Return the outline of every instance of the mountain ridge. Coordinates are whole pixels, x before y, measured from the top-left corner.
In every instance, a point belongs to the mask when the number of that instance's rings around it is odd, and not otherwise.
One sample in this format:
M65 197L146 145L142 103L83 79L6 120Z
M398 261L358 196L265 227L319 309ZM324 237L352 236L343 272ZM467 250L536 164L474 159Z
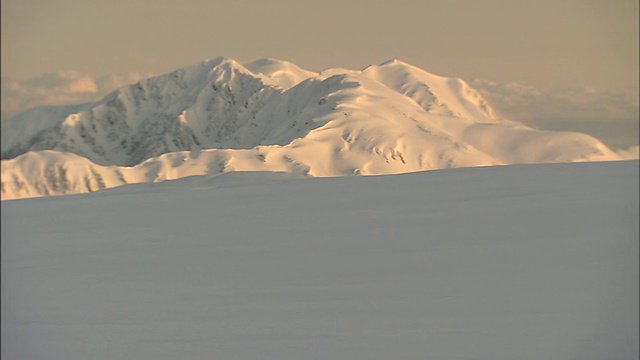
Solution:
M289 62L264 58L243 65L230 58L217 57L120 88L94 103L63 108L33 109L2 122L2 199L84 192L136 182L154 182L188 176L233 171L280 171L316 176L375 175L445 168L522 163L606 160L621 160L618 156L598 140L585 134L534 130L522 124L498 117L489 103L462 79L441 77L398 60L392 60L357 71L341 69L329 69L319 73L304 70Z

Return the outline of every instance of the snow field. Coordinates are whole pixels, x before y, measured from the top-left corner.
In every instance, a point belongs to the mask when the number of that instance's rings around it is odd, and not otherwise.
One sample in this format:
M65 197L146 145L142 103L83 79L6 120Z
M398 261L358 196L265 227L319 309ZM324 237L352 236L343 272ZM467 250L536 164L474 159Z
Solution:
M135 184L89 194L6 201L2 205L2 358L7 359L251 359L638 359L638 161L623 162L525 165L449 170L370 177L310 178L274 173L231 173L150 184Z

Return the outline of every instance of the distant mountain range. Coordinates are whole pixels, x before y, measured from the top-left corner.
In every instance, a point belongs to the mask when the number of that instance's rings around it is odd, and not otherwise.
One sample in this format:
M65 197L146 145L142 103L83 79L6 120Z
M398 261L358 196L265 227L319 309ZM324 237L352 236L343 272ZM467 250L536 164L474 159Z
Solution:
M216 58L120 88L98 102L71 106L51 106L34 108L2 122L2 200L17 198L89 192L130 183L149 182L233 171L279 171L315 176L334 176L388 174L447 168L527 163L620 160L620 156L593 137L582 133L541 131L499 117L483 97L461 79L440 77L395 59L360 71L331 69L318 73L304 70L291 63L272 59L262 59L244 65L226 58Z

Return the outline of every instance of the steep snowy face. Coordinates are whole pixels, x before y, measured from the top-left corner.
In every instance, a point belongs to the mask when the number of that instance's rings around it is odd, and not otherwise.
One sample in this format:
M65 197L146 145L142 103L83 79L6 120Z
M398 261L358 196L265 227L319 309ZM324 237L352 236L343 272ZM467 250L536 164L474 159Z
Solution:
M200 63L165 75L144 80L117 90L99 102L81 107L64 107L32 111L27 120L24 115L3 122L2 159L9 159L32 150L53 150L75 153L102 165L132 166L152 157L176 151L208 149L248 149L260 145L285 145L323 123L313 120L335 111L336 101L331 94L339 91L342 84L338 81L312 78L315 73L307 72L289 63L266 59L248 64L257 74L232 60L219 58Z
M67 117L73 113L79 112L92 106L94 104L79 104L81 105L58 106L43 106L30 109L7 120L1 123L1 147L2 159L8 159L13 158L29 150L35 150L50 149L54 148L59 140L59 136L56 130Z
M479 93L462 80L457 78L448 78L435 75L398 60L392 60L377 66L371 66L362 71L368 76L384 84L388 87L412 99L426 111L433 114L454 116L479 121L496 121L495 112Z
M261 78L256 76L235 61L221 58L200 63L165 75L144 80L117 90L87 109L69 114L62 122L48 129L48 140L45 144L37 137L26 137L21 141L10 144L11 148L3 149L3 158L31 150L49 149L75 153L103 165L134 165L150 157L173 151L223 147L250 147L255 144L232 138L238 129L247 125L249 119L257 112L256 105L268 102L270 97L279 92L276 88L264 84Z
M579 133L537 131L516 122L498 118L489 104L462 80L437 76L397 60L357 71L331 69L318 73L303 70L291 63L272 59L262 59L243 65L227 58L216 58L118 89L99 102L71 107L51 107L34 109L2 122L2 199L83 192L129 183L161 181L189 176L234 171L280 171L315 176L334 176L388 174L447 168L523 163L619 160L618 156L595 138Z
M3 123L2 159L9 159L32 150L54 150L76 153L102 165L132 166L152 157L176 151L208 149L249 149L259 145L285 145L323 124L318 118L331 118L339 106L356 107L375 117L382 110L373 102L368 109L349 103L374 91L379 99L392 97L397 104L387 104L398 109L411 108L415 102L430 114L453 116L484 121L493 117L491 110L481 97L460 80L437 77L398 60L371 67L363 72L326 71L321 74L303 70L291 63L272 59L262 59L243 65L229 59L218 58L187 67L168 74L144 80L117 90L98 102L80 107L65 107L42 109L30 113L26 120L24 114ZM358 83L359 95L350 91L349 96L332 96L344 90L349 90L354 82ZM348 76L352 77L352 81L337 81ZM391 96L390 89L404 96ZM385 119L391 124L397 122L393 117Z

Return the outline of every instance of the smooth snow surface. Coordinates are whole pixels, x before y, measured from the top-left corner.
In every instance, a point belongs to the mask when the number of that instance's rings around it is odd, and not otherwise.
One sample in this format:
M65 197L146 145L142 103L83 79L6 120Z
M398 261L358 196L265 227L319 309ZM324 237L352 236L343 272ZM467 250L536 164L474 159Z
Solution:
M286 172L318 177L389 174L462 167L532 163L622 160L621 156L593 137L581 133L540 131L498 116L482 96L461 79L438 76L398 60L390 61L358 71L331 69L318 73L303 70L291 63L273 59L262 59L243 65L231 59L219 58L209 60L118 89L98 102L75 107L52 107L33 109L2 122L2 161L1 198L9 199L90 192L129 183L158 182L196 175L209 175L234 171L267 171Z
M531 165L447 170L373 177L307 178L275 173L231 173L150 184L138 184L87 194L2 202L2 359L110 359L493 359L638 359L638 161Z

